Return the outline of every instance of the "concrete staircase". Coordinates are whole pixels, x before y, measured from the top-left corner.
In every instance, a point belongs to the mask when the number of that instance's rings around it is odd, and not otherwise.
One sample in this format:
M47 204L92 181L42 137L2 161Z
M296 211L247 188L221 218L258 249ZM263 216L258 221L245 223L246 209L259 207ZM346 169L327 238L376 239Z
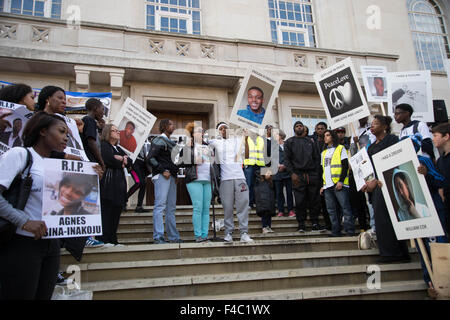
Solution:
M372 273L368 266L377 265L378 250L358 250L356 237L330 238L328 232L296 232L297 223L295 218L273 217L272 229L276 232L262 235L261 230L261 220L254 212L250 215L249 232L255 242L250 244L240 243L236 219L235 242L227 245L221 241L195 244L191 217L192 208L179 206L176 213L177 227L185 243L157 245L152 244L152 212L140 214L129 211L123 213L118 233L119 239L126 246L86 248L82 262L78 263L63 249L61 262L63 270L69 265L76 264L81 268L82 289L94 291L94 299L178 299L200 300L215 299L223 300L242 299L284 300L297 299L425 299L426 289L423 281L418 255L415 249L411 249L412 263L378 265L381 288L369 290L367 282ZM223 219L223 210L219 207L216 211L216 219ZM222 239L223 230L216 234Z

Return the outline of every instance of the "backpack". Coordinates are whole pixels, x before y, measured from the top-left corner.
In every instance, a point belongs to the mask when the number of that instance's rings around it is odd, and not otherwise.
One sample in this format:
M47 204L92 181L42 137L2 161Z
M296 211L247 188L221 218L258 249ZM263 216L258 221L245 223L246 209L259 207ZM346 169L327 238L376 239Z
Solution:
M273 189L271 187L269 182L265 180L260 181L259 176L256 180L256 184L254 188L255 197L256 213L259 217L268 216L275 216L276 212L275 211L275 197Z

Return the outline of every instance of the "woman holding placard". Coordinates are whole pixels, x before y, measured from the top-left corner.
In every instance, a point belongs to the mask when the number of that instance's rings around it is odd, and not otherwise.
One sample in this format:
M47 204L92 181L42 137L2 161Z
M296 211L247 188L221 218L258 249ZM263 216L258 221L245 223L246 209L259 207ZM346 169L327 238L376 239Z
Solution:
M406 242L397 240L397 239L381 189L381 182L377 178L365 183L367 184L362 188L362 191L372 193L372 202L375 214L375 226L377 237L377 241L381 257L378 262L380 263L401 262L409 262L410 258ZM397 136L391 134L391 127L392 118L386 116L376 115L371 126L371 132L376 136L376 141L368 147L368 154L372 161L372 156L377 153L397 143L399 140Z
M105 244L105 246L109 246L118 245L117 232L121 213L126 204L127 196L127 185L124 171L124 167L131 168L132 162L118 144L120 137L120 132L116 126L111 124L106 124L102 131L101 140L101 155L106 167L106 170L100 182L101 208L103 235L101 239Z
M42 112L38 112L27 122L22 136L25 148L19 147L13 148L4 154L0 161L0 216L17 226L16 234L4 247L0 248L0 299L23 300L50 300L56 283L60 259L60 242L56 239L41 239L47 232L46 224L42 220L42 208L44 169L44 158L49 158L53 150L62 151L66 147L68 139L67 135L68 129L66 124L62 118ZM33 180L32 186L23 211L13 208L9 202L2 195L11 185L17 174L21 173L27 163L27 149L30 153L32 163L30 172Z

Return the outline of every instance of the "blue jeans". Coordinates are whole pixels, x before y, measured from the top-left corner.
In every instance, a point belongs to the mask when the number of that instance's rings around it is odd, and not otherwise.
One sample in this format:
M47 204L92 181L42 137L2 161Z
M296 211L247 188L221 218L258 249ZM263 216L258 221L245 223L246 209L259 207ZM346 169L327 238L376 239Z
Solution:
M194 181L185 185L189 193L193 206L193 214L192 219L194 230L194 234L196 238L202 237L207 239L209 227L209 210L212 196L211 187L211 183L208 181Z
M339 204L342 209L343 214L344 218L344 229L346 233L354 234L355 229L354 222L354 218L351 209L349 196L349 192L348 188L344 187L338 191L333 187L324 190L325 199L327 210L329 214L332 226L332 233L335 235L340 235L341 228L337 210L337 204Z
M284 198L283 188L286 187L287 208L288 212L293 210L293 200L292 185L292 181L290 177L289 178L280 180L274 180L274 184L276 196L278 212L280 212L284 213L285 197Z
M176 227L175 213L176 209L176 187L175 178L171 176L168 180L161 173L158 178L159 179L152 180L154 184L154 195L155 197L153 215L153 240L164 239L164 226L163 215L165 212L165 221L167 229L168 241L176 241L180 239L179 233Z
M252 207L255 203L254 191L255 179L255 174L256 166L244 166L244 173L248 188L249 192L249 206Z

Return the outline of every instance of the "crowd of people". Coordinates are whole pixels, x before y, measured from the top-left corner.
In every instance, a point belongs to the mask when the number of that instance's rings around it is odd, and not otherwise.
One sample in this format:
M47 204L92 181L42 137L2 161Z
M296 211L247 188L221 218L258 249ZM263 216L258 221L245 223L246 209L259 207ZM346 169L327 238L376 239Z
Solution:
M370 157L407 137L413 138L421 165L417 171L425 176L442 225L447 235L449 231L450 193L450 123L444 123L429 129L425 123L410 120L414 110L407 104L398 105L395 110L395 121L404 125L399 137L391 133L392 118L376 114L370 124L368 117L359 121L360 126L352 137L346 137L345 127L330 131L324 122L318 122L312 135L308 135L308 129L300 120L293 124L294 135L286 140L286 134L267 125L263 136L245 130L239 135L233 134L228 123L221 122L216 125L217 136L205 140L205 129L190 123L186 126L187 143L182 145L170 138L176 128L170 119L161 119L159 126L160 135L144 144L137 159L133 162L120 145L122 135L117 127L104 121L104 109L100 100L93 98L86 101L87 115L76 121L84 150L89 161L97 163L96 170L100 179L101 210L103 235L99 237L55 239L42 239L48 230L42 218L43 158L78 160L82 158L63 152L70 140L70 132L65 115L66 97L63 88L48 86L42 89L35 107L31 87L20 84L5 87L0 92L0 100L24 105L35 114L27 121L21 137L22 147L13 147L0 157L0 216L16 226L17 230L12 240L0 249L0 299L50 299L58 278L60 247L66 248L79 261L85 246L120 246L117 236L120 216L131 196L139 189L136 213L148 211L143 206L147 176L151 173L151 179L154 185L153 243L158 244L183 242L177 229L175 216L177 197L177 184L179 168L185 168L185 182L193 207L192 219L195 242L209 242L210 216L210 204L219 200L223 207L225 232L223 242L233 243L234 223L234 209L237 215L240 241L246 243L254 242L249 233L249 216L253 207L261 220L261 233L272 233L272 218L286 216L297 220L299 232L324 232L329 229L331 237L354 236L366 230L376 234L380 255L380 262L406 262L410 260L406 242L397 240L378 178L368 181L361 191L357 191L348 159L361 148L366 148ZM33 186L24 210L15 209L2 194L25 167L28 150L32 157L31 175L33 179ZM14 138L21 129L2 118L0 122L1 134L11 126ZM135 183L127 190L126 171ZM277 153L278 161L274 171L271 157ZM445 236L436 241L447 241Z

